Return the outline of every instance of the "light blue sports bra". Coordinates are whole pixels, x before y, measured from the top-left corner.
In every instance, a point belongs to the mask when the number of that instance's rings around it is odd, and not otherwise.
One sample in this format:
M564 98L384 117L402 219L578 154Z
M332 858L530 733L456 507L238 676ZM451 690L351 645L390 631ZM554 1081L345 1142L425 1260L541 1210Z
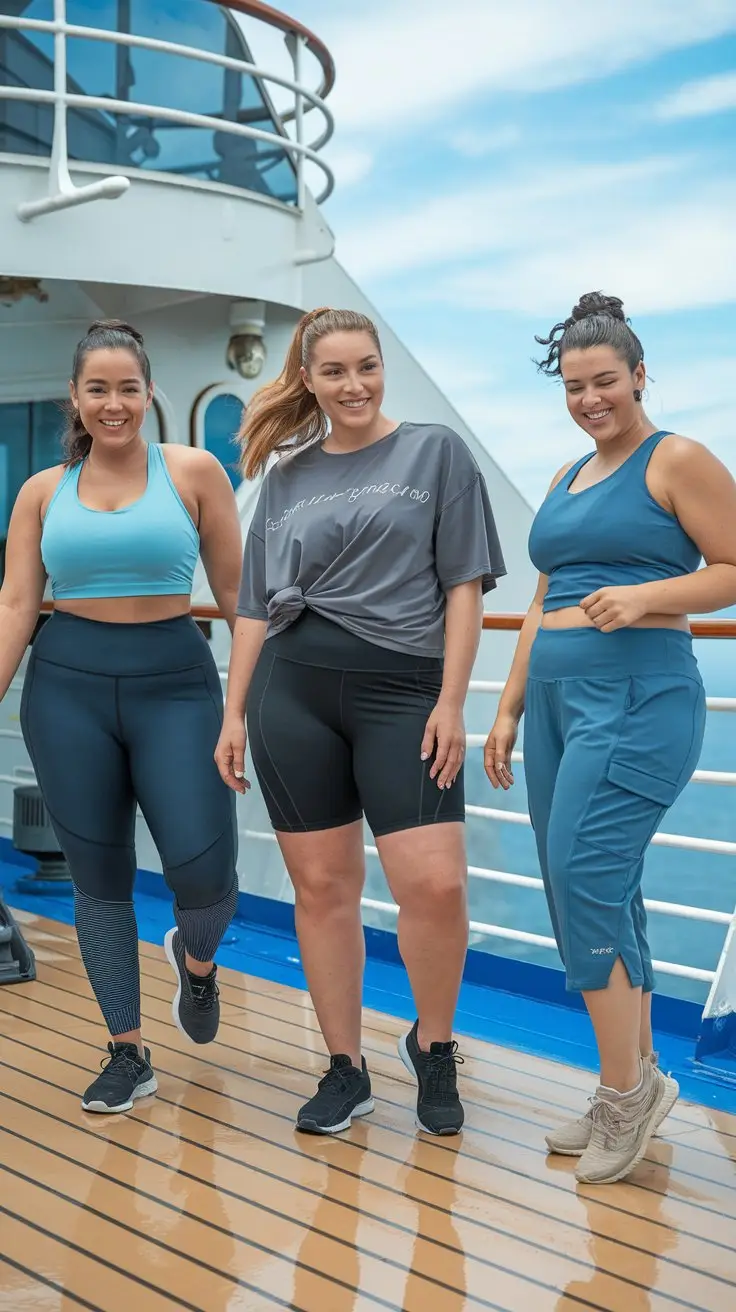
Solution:
M189 594L199 551L199 534L169 474L163 450L156 444L148 444L147 489L137 501L114 511L99 511L81 504L77 488L84 460L64 472L44 517L41 544L42 561L50 580L54 600L135 596Z

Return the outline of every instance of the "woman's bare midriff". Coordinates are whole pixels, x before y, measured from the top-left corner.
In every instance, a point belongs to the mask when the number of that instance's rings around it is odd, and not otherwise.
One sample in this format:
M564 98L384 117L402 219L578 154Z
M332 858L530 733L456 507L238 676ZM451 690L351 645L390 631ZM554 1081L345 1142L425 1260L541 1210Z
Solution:
M126 624L150 623L170 619L189 614L191 601L190 595L166 595L162 596L139 596L108 598L71 599L66 601L56 601L53 606L57 611L93 621Z
M542 620L541 627L548 630L559 630L575 628L595 628L594 623L579 607L575 606L544 613ZM665 628L689 632L689 625L687 616L682 616L649 614L627 627L636 628Z

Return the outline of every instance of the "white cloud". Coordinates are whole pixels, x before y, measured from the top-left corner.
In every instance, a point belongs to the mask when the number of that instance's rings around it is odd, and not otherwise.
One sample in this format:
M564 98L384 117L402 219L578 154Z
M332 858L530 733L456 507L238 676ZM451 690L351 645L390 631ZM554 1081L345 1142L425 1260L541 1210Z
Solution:
M446 143L458 154L468 158L475 159L511 149L521 141L521 131L516 127L508 125L495 129L485 129L472 126L458 129L444 136Z
M540 233L541 247L487 268L447 275L434 289L434 296L459 308L480 308L556 315L583 291L600 287L615 291L635 314L672 312L736 301L736 230L733 223L736 188L728 182L708 189L696 200L680 197L656 208L644 208L631 198L608 212L597 206L590 216L580 215L573 231L557 230L551 243Z
M648 62L664 52L711 39L736 28L736 11L732 0L648 0L643 6L639 0L560 0L519 0L511 7L503 0L456 0L449 12L445 0L375 0L368 10L354 5L314 4L306 0L297 6L299 19L312 24L329 46L337 64L338 78L331 104L342 129L372 133L390 131L393 137L420 122L425 128L445 115L449 107L476 99L480 91L500 95L538 92L602 78L627 67Z
M324 150L324 158L334 172L337 186L342 188L357 184L365 179L371 173L374 162L374 155L366 149L331 144Z
M575 207L575 228L596 222L600 207L618 199L626 185L638 194L665 176L681 171L687 160L658 157L619 164L559 167L521 179L503 179L482 187L474 186L450 195L433 193L430 199L422 198L413 208L374 214L339 235L338 255L356 277L386 276L429 265L443 265L482 253L511 251L538 245L549 238L550 224L556 220L561 235L570 233L570 214ZM374 238L378 227L382 236L379 244Z
M655 113L658 118L665 120L674 120L711 115L730 110L736 109L736 73L729 72L694 81L684 85L677 91L663 99L655 108Z

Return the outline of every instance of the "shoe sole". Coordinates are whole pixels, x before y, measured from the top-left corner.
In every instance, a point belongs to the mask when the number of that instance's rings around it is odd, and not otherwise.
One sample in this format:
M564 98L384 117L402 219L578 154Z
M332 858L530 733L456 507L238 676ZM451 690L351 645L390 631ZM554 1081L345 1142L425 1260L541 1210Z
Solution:
M130 1110L136 1100L156 1094L158 1086L156 1076L148 1081L136 1087L128 1101L114 1106L107 1105L100 1101L95 1101L88 1103L82 1101L81 1106L84 1111L100 1114L117 1114Z
M679 1096L680 1091L679 1086L672 1077L663 1075L666 1085L666 1090L659 1109L651 1137L655 1136L660 1127L674 1106ZM554 1155L564 1156L577 1158L581 1157L587 1148L587 1144L581 1148L559 1147L550 1142L550 1137L545 1138L549 1152Z
M332 1126L320 1126L314 1121L297 1121L296 1126L297 1131L309 1134L326 1136L333 1135L349 1129L353 1118L368 1115L374 1111L374 1099L371 1097L355 1107L345 1120Z
M177 982L177 989L172 1004L172 1017L179 1032L191 1042L191 1038L184 1028L179 1015L179 1007L181 999L182 985L181 973L173 948L173 941L177 931L175 927L166 932L163 944L166 956L175 974Z
M216 1033L211 1037L201 1040L193 1037L186 1029L181 1020L179 1012L182 990L182 977L173 946L173 941L178 929L175 927L167 931L164 941L164 949L168 960L175 973L177 981L177 989L172 1004L172 1017L179 1032L190 1042L198 1046L214 1041Z
M419 1083L416 1071L409 1055L405 1036L401 1036L398 1043L398 1051L402 1062L415 1083L417 1090L417 1097L419 1094ZM434 1137L445 1137L457 1135L462 1131L463 1125L459 1127L448 1127L438 1130L431 1129L424 1125L418 1115L415 1113L415 1125L418 1130Z
M661 1098L650 1114L649 1120L639 1148L634 1158L612 1175L592 1180L581 1178L576 1172L576 1179L581 1183L596 1185L612 1184L621 1180L628 1176L642 1160L657 1125L663 1121L679 1095L679 1088L674 1080L664 1076L665 1088ZM672 1097L672 1091L666 1087L670 1082L677 1087L677 1093ZM669 1099L669 1105L666 1111L661 1110Z

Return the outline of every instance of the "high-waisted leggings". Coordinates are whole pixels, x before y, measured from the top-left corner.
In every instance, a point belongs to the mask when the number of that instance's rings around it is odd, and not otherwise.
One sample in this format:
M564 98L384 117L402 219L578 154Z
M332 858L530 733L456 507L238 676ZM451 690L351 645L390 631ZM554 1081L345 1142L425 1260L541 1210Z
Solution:
M586 991L606 988L615 960L622 959L632 985L651 991L654 985L641 886L644 855L664 815L690 779L701 750L705 724L705 696L689 633L663 629L625 629L609 634L582 628L566 630L539 630L531 654L525 706L524 759L530 813L555 937L566 969L568 989Z
M222 696L218 673L206 640L189 616L145 624L99 623L56 611L40 632L30 657L21 704L21 723L26 744L58 841L70 867L75 897L75 920L84 965L111 1035L140 1028L140 995L137 930L133 904L136 804L140 807L161 857L164 876L174 895L174 914L185 948L196 961L211 960L235 911L238 896L234 796L220 778L213 757L222 722Z

